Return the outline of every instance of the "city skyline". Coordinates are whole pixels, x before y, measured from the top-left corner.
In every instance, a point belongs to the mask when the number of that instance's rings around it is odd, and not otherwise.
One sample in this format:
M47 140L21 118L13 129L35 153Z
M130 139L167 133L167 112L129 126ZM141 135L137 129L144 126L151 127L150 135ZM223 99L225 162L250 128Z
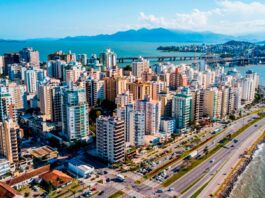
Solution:
M117 0L109 2L99 1L88 1L80 0L76 1L68 0L60 0L54 1L48 0L35 2L37 1L27 0L22 2L11 0L0 0L0 11L1 23L0 38L7 39L52 38L56 38L68 36L108 34L129 29L150 28L154 28L161 27L169 29L200 31L208 31L225 34L237 35L257 33L261 33L265 31L265 12L264 14L265 4L261 1L257 1L243 0L239 1L223 0L212 1L208 0L204 1L195 1L188 0L184 2L177 0L178 1L169 0L166 2L158 0L153 1L152 3L145 1L123 1Z

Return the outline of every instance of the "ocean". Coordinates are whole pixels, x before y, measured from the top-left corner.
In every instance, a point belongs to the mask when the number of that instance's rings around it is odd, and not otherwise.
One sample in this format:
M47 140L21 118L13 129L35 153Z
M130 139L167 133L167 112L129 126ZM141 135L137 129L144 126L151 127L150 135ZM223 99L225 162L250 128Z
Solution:
M264 198L265 196L265 143L264 143L260 145L259 145L257 150L255 152L252 160L246 169L239 178L239 180L237 181L235 186L231 193L230 198Z

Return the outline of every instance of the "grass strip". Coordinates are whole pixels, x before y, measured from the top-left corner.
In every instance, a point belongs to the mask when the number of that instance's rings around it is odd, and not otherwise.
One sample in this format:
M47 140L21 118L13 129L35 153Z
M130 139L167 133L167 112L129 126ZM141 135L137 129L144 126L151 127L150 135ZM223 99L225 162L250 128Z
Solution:
M208 182L207 182L200 188L190 197L192 198L197 198L199 195L203 190L211 181L210 179Z
M193 182L192 183L191 185L190 185L180 193L183 194L185 193L190 189L199 181L206 175L206 172L204 173L197 179Z
M163 182L162 186L166 187L173 183L188 172L203 162L208 158L214 154L221 148L222 148L223 144L219 144L205 155L200 158L201 159L195 160L196 159L191 160L191 161L190 165L187 166L180 169L180 171L169 178Z
M183 153L180 157L176 158L175 158L171 160L159 167L146 174L144 177L145 179L149 179L161 172L165 169L171 165L175 163L179 160L184 158L188 155L193 151L196 150L203 145L210 141L217 136L221 134L223 134L221 133L227 129L224 129L224 130L216 134L215 134L209 138L199 144L193 148ZM246 128L247 128L251 125L256 122L256 119L250 122ZM253 114L261 112L261 109L258 110L250 114ZM243 131L239 132L237 131L236 133L238 132L238 134L242 132ZM209 133L208 132L208 131L204 133L203 134ZM242 118L249 116L247 115ZM240 129L244 130L246 129L242 129L243 127ZM264 117L260 118L261 119ZM240 119L242 119L241 117Z
M189 155L189 154L195 150L196 150L203 145L210 141L216 136L220 134L219 132L218 134L216 134L207 139L191 149L185 152L179 157L175 158L171 160L159 167L146 174L144 177L145 179L149 179L156 175L157 174L161 172L165 169L171 165L172 165L178 161L179 160L184 158Z
M166 187L173 183L188 172L203 162L214 154L226 144L230 141L229 140L228 138L224 138L224 141L220 144L219 144L211 150L205 155L200 158L201 159L196 160L192 159L191 164L182 169L180 169L180 171L169 178L163 182L162 186ZM232 138L234 138L237 136L249 127L265 117L265 115L260 116L260 117L253 120L246 125L242 127L236 132L231 135Z
M107 198L118 198L125 194L123 191L120 190L116 192Z

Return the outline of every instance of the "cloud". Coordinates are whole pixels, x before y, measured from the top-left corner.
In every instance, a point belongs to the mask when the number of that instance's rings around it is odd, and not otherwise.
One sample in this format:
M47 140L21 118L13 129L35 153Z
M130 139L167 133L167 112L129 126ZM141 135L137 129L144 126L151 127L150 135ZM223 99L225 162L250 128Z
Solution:
M156 16L152 14L146 14L143 12L140 13L139 19L143 22L145 26L153 28L156 27L162 27L174 29L181 29L199 31L211 31L226 34L239 34L257 32L265 31L265 3L256 2L246 3L240 1L222 0L218 0L215 8L208 10L204 10L194 9L190 12L184 13L177 13L169 19L162 16Z

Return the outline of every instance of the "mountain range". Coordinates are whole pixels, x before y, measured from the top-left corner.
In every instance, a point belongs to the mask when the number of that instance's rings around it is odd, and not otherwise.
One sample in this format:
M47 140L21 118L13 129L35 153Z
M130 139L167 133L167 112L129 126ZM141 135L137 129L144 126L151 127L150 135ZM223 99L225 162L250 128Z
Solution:
M197 43L223 43L232 40L242 41L257 42L260 44L265 44L265 34L261 34L261 33L245 35L238 36L234 36L209 32L199 32L179 30L174 30L162 28L149 29L143 28L142 29L134 30L121 31L111 34L101 34L93 36L70 36L63 38L58 39L52 38L42 38L23 40L24 41L30 41L34 40L41 41L49 40L70 41L123 41L134 42L138 41L143 42L166 42ZM3 42L21 42L21 40L6 40L0 39L0 43Z
M195 32L191 31L173 30L161 28L151 29L142 28L138 30L132 30L122 31L112 34L102 34L94 36L84 36L66 37L61 40L82 41L88 41L86 40L93 41L131 41L154 42L222 42L234 39L234 37L210 32Z

